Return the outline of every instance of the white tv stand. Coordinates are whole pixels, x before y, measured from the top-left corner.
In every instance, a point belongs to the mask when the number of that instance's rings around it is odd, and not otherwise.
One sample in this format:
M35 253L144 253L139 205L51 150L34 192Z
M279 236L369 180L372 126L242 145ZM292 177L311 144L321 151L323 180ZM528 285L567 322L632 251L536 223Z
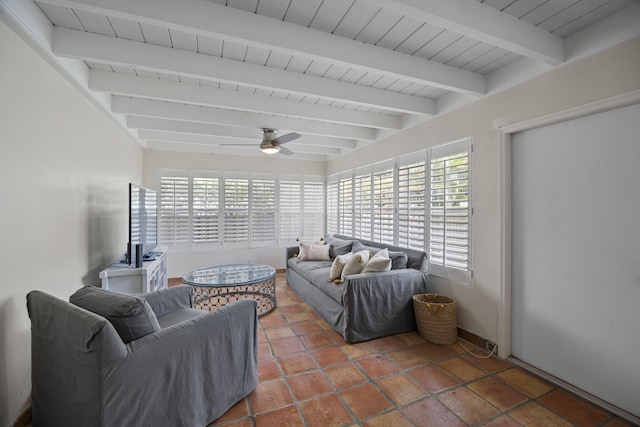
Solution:
M101 280L102 288L126 294L137 295L146 293L165 288L168 286L167 268L167 248L159 247L153 251L158 254L156 259L152 261L144 261L143 266L139 268L119 261L117 261L105 269L100 272L99 276Z

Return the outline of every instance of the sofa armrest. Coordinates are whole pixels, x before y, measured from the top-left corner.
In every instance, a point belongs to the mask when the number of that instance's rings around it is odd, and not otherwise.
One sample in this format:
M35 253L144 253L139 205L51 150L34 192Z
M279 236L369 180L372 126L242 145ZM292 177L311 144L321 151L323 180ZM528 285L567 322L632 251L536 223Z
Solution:
M145 294L144 298L152 309L157 317L163 316L163 315L176 310L184 308L192 308L192 296L193 288L189 285L180 285L169 288L167 288Z
M402 269L376 273L369 273L352 275L345 278L344 303L346 322L351 335L344 339L357 341L368 338L367 332L387 330L395 324L413 319L413 304L412 299L414 295L427 292L426 275L415 269ZM358 336L359 332L363 336Z
M287 247L286 250L286 258L287 260L294 257L297 257L299 253L299 246L293 246L291 247Z

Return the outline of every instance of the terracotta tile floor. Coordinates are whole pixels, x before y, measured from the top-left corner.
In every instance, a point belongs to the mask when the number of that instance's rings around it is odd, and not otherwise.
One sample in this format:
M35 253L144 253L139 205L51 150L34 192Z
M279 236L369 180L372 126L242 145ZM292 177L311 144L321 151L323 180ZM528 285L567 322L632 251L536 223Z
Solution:
M569 426L631 426L624 421L578 397L500 358L478 359L466 353L459 345L441 346L428 343L415 332L385 337L362 343L348 344L288 287L283 273L277 273L277 309L260 319L259 340L259 384L251 394L210 425L231 427L348 426ZM482 355L486 353L463 341L464 346Z

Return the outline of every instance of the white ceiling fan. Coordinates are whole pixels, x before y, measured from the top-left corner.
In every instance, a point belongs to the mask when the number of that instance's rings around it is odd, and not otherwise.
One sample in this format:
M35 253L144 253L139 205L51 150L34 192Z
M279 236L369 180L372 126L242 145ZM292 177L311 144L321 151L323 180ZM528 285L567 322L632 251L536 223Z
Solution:
M291 155L295 153L281 145L299 138L301 135L294 132L283 135L279 137L276 137L278 130L270 128L263 128L262 130L263 138L259 146L262 151L267 154L274 154L279 153L287 155ZM224 145L246 145L244 144L221 144Z

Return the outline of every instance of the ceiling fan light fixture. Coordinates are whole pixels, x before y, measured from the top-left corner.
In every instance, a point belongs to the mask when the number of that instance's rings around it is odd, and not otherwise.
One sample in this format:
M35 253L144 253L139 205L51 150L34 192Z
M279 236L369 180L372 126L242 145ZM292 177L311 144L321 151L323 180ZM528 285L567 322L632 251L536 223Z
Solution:
M273 145L269 144L269 145L262 144L260 148L261 148L262 152L266 154L275 154L279 152L280 151L280 147Z

